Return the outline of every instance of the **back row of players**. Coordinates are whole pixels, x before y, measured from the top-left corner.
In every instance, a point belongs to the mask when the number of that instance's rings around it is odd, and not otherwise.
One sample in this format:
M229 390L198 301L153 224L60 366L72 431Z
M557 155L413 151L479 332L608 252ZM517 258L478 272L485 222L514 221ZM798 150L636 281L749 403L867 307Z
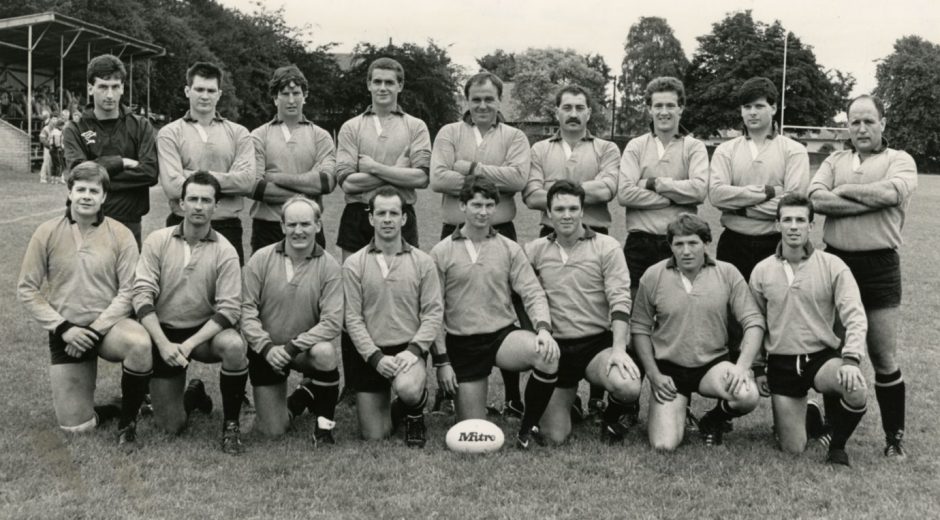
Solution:
M903 456L904 384L895 358L897 310L901 297L898 249L905 208L917 183L911 156L887 147L881 136L886 121L879 99L862 95L847 107L852 149L831 154L811 180L806 148L775 131L776 89L766 78L748 79L737 91L745 134L718 146L710 165L704 144L679 130L685 90L675 78L657 78L646 89L652 132L631 141L624 152L585 130L591 114L589 94L578 86L563 87L556 96L559 132L530 148L524 133L500 121L500 78L488 73L473 75L463 89L469 108L462 121L442 127L432 148L425 123L403 112L396 101L405 81L401 65L387 57L371 63L367 77L373 105L342 126L335 155L331 136L302 116L308 83L296 66L279 68L269 84L278 116L252 133L216 113L223 73L212 64L196 63L186 74L190 112L158 133L120 104L125 70L117 58L104 54L88 64L88 87L95 104L65 132L66 154L73 167L67 215L41 225L30 243L21 274L18 295L51 335L53 400L60 425L71 432L91 429L109 414L118 414L121 444L135 445L137 411L149 385L157 421L169 431L181 431L191 410L212 406L199 381L184 385L188 360L222 361L223 450L241 452L238 418L247 378L251 375L260 430L276 435L308 408L317 416L314 440L331 443L339 381L337 357L329 341L341 334L345 384L356 391L361 435L381 439L391 431L391 417L402 415L409 445L424 445L425 356L431 352L441 387L455 395L459 419L484 416L488 374L494 365L503 369L508 407L521 411L518 445L567 439L576 386L582 377L611 394L601 424L604 439L619 440L636 415L643 371L651 381L649 436L654 447L673 450L682 439L687 402L692 391L720 399L699 424L706 443L719 443L728 421L755 408L759 393L772 395L777 437L785 450L803 451L809 429L829 442L829 461L849 463L843 447L865 410L867 384L858 367L868 343L889 456ZM443 194L443 240L427 255L418 250L414 190L428 186ZM323 248L320 197L338 185L347 193L337 243L343 252L343 269ZM121 411L92 405L97 356L123 362ZM149 211L148 188L159 179L171 203L168 227L150 234L138 259L141 216ZM521 191L527 207L543 211L541 238L523 248L516 243L514 193ZM723 212L717 263L704 252L712 232L694 213L706 196ZM606 234L612 220L606 204L615 197L626 209L628 235L624 249ZM242 274L242 196L252 197L252 248L255 253ZM814 251L809 239L814 210L827 215L824 231L827 253ZM805 399L810 387L826 394L827 426ZM307 375L300 389L287 398L286 379L291 367ZM518 372L532 370L521 405ZM394 386L401 414L389 412L389 391Z

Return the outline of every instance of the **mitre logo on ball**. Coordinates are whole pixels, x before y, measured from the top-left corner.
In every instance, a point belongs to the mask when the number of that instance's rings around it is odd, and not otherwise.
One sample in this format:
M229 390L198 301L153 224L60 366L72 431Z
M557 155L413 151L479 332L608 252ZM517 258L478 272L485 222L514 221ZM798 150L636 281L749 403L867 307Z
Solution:
M449 449L456 452L473 453L480 453L497 451L502 447L505 438L501 429L493 423L482 419L467 419L456 424L446 433L446 444Z

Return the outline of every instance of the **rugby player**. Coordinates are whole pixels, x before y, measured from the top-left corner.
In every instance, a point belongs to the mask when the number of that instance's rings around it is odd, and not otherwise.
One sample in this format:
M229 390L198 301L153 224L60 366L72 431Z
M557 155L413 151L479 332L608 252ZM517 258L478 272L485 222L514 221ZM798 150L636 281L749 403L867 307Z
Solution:
M335 147L329 133L306 118L302 112L308 93L308 83L302 72L293 64L275 70L268 85L269 95L273 98L277 113L274 119L251 132L255 152L257 184L252 196L255 200L251 207L252 225L251 247L253 252L284 239L283 224L280 205L299 192L312 198L322 208L322 195L330 193L335 187ZM322 249L325 245L324 232L321 225L315 239Z
M341 265L314 240L321 230L321 210L318 203L300 194L286 201L276 213L281 215L284 239L255 252L244 269L240 328L248 346L249 374L254 393L257 429L268 435L275 436L285 433L290 421L309 407L316 416L313 444L333 444L334 414L338 396L339 378L337 352L331 342L340 332L343 321L343 289ZM286 383L291 368L305 375L302 387L287 398Z
M699 429L706 446L722 444L725 422L753 411L759 401L759 393L751 372L752 361L760 349L765 325L763 318L742 276L732 264L710 259L705 246L711 242L711 230L705 221L693 214L680 214L667 228L667 239L671 245L674 257L658 262L646 270L639 283L631 321L633 345L650 381L649 440L654 449L670 451L678 447L684 437L686 409L693 392L718 399L717 405L699 420ZM741 354L735 363L729 361L727 325L732 316L744 330Z
M516 213L516 204L514 194L524 189L529 175L531 155L528 139L522 131L505 124L499 110L504 86L499 77L489 72L480 72L470 77L463 86L468 108L461 120L444 126L436 136L431 158L430 189L442 194L443 225L441 239L450 235L464 222L465 216L461 211L459 197L466 176L478 174L493 181L502 195L491 217L491 225L498 233L517 242L516 230L512 221ZM518 372L501 371L505 393L504 414L522 418L523 412ZM531 329L520 295L513 295L513 306L522 328Z
M626 262L618 242L605 234L599 234L584 224L586 189L564 178L554 183L547 193L547 208L554 232L527 244L526 253L547 296L556 340L560 349L559 372L555 390L542 421L544 435L556 442L565 442L571 431L571 416L568 411L576 396L577 384L582 378L610 393L608 404L602 415L601 439L613 443L622 441L626 428L619 420L630 408L637 408L642 382L639 369L627 351L630 341L630 281Z
M154 418L169 433L180 433L186 425L188 415L196 408L208 413L213 407L201 380L193 379L184 391L187 364L193 359L206 363L221 362L219 381L223 407L223 432L220 446L225 453L238 454L244 450L240 439L239 416L248 375L248 364L245 344L235 327L240 316L241 275L236 251L221 234L213 230L210 223L222 190L215 176L205 171L196 171L183 182L179 204L184 216L183 223L155 231L145 241L136 272L133 301L136 314L152 339L153 374L150 385Z
M63 137L67 167L72 168L85 161L92 160L104 166L108 172L110 183L108 195L102 207L103 214L123 224L132 231L139 248L141 243L141 219L150 209L149 187L158 183L157 152L153 127L146 117L134 115L130 108L120 103L127 73L121 60L109 53L93 58L88 64L86 71L89 95L94 103L84 111L80 120L65 127Z
M216 110L222 91L223 72L217 65L197 61L187 71L184 92L189 101L189 109L183 117L168 124L159 131L157 142L159 157L160 183L168 199L171 211L166 220L167 227L182 223L184 212L180 204L183 182L196 171L207 171L215 177L222 189L211 224L212 229L224 236L237 252L240 266L244 263L241 216L244 204L242 196L254 194L256 185L254 148L249 133L243 126L223 118Z
M87 161L75 166L68 177L69 201L64 215L50 220L39 226L30 240L23 262L17 288L18 297L32 317L49 333L51 364L49 373L56 419L64 431L77 433L89 431L115 415L119 415L119 444L124 450L137 446L136 418L148 386L151 373L150 338L142 327L130 318L134 273L138 258L137 244L131 231L111 218L102 215L102 207L109 193L110 182L106 167L99 163ZM123 364L121 383L122 401L120 411L111 406L93 407L98 357Z
M790 453L802 453L807 441L807 393L810 388L839 398L839 406L833 412L833 428L826 461L835 464L850 465L844 446L866 411L867 386L859 366L864 354L867 323L857 284L846 264L835 255L815 250L810 240L814 216L813 204L804 196L790 193L778 202L776 227L783 237L775 255L755 265L750 281L751 292L766 319L767 333L764 337L763 350L767 355L765 376L756 370L759 389L771 396L776 435L782 449ZM845 331L844 347L833 326L837 316Z
M816 211L826 215L823 236L827 251L841 258L849 267L858 283L868 322L867 341L868 353L875 372L875 394L881 411L882 423L886 438L885 456L904 459L905 396L906 388L896 356L897 344L897 330L902 291L898 250L902 243L901 233L906 211L917 185L916 163L907 152L890 148L882 136L886 123L883 103L877 97L864 95L852 100L847 108L848 128L852 149L835 152L825 160L815 175L809 190ZM837 407L830 402L825 409L829 413Z
M404 408L405 437L407 446L423 447L427 441L423 410L427 401L426 380L426 356L441 327L443 309L439 281L433 261L430 256L414 247L403 238L402 229L409 217L405 210L405 197L392 186L382 186L375 191L369 201L369 220L374 229L374 237L369 244L346 259L343 266L343 279L345 299L345 324L356 350L344 368L347 376L346 384L356 392L357 410L361 436L368 441L386 438L392 432L392 415L390 411L390 388L394 390Z
M559 353L557 344L551 335L551 318L545 294L520 245L495 231L490 223L500 200L500 194L493 181L480 175L466 176L459 198L459 208L465 215L465 223L432 249L431 254L437 267L444 299L444 333L435 346L433 358L440 386L456 398L457 420L484 418L486 414L487 380L494 365L503 370L517 372L534 370L526 387L524 412L516 444L526 450L532 443L545 444L537 426L552 395L557 378ZM537 333L519 329L510 296L513 291L521 295L527 312L536 325Z

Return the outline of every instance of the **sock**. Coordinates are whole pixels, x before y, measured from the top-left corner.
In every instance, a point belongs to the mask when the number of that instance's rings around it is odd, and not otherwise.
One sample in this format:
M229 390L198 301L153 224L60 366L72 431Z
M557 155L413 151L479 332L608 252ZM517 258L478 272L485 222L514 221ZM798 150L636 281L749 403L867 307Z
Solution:
M225 421L238 421L241 409L243 398L248 377L248 367L242 369L230 371L224 368L220 369L219 386L222 397L223 409L223 416Z
M896 432L905 430L905 397L906 387L900 369L890 374L875 374L875 391L881 414L883 428L886 435L892 438Z
M314 403L314 392L310 380L305 379L297 389L288 396L287 403L288 412L291 419L298 417L307 409L312 407Z
M721 399L712 410L711 410L705 415L715 421L724 422L729 421L737 417L745 415L745 414L733 409L728 402L728 401Z
M521 397L519 372L515 372L501 369L500 372L501 373L504 385L504 398L506 402L510 401L519 402L523 399Z
M824 420L827 431L831 430L832 425L835 419L835 415L841 406L841 395L837 393L832 394L823 394L824 412Z
M602 419L605 424L612 424L618 422L623 415L638 411L638 402L628 404L618 400L611 394L608 398L608 404L602 415Z
M831 425L832 429L832 434L829 446L829 450L836 449L844 449L847 441L854 431L862 418L866 412L867 406L863 405L859 408L853 408L844 401L840 399L839 407L833 410L832 416L833 420Z
M533 372L526 385L525 392L525 410L520 427L520 431L527 431L538 424L550 400L557 381L557 372L549 374L533 368Z
M339 393L339 381L340 377L337 369L326 371L315 370L311 374L311 388L313 392L313 400L312 411L316 417L323 417L332 421L334 420L336 407Z
M406 417L411 418L423 418L424 411L428 398L428 391L425 389L417 403L410 405L399 399L403 406Z
M149 390L149 381L153 370L143 373L134 371L124 366L121 381L122 399L121 414L119 424L119 428L123 428L135 421L142 403L146 394Z
M590 390L589 399L594 400L602 400L604 397L605 390L603 386L595 385L590 385Z

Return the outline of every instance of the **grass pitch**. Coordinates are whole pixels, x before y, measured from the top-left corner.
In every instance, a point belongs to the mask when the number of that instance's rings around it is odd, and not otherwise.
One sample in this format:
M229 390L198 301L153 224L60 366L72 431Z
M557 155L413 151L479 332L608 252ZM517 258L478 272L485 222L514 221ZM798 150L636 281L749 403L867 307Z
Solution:
M872 391L868 413L848 447L854 467L834 469L822 464L824 452L816 446L797 458L774 449L769 401L763 400L757 411L738 421L722 447L708 449L692 434L675 454L659 454L648 448L643 427L631 432L622 448L601 445L594 426L579 426L569 445L522 454L509 447L487 456L461 456L445 450L444 435L453 418L428 416L429 444L424 450L407 449L400 438L369 444L358 440L354 409L340 405L336 447L314 450L308 440L314 423L305 415L285 438L271 442L251 433L252 412L242 415L248 453L235 459L218 451L221 416L216 367L193 363L189 375L204 378L217 407L210 417L197 414L187 432L177 438L157 432L149 419L138 423L143 449L129 456L116 451L114 424L89 435L70 438L56 428L47 376L48 354L45 335L15 300L15 283L26 244L37 224L64 211L65 187L38 184L33 176L7 176L0 200L0 267L3 350L0 402L4 402L0 433L0 518L17 518L727 518L933 518L940 512L940 449L935 441L940 425L935 410L940 394L932 379L940 369L940 354L935 347L935 318L940 312L936 207L940 207L940 177L923 176L907 217L902 262L905 290L899 336L901 365L908 385L907 460L901 464L884 459L880 417ZM440 236L440 196L423 191L417 207L422 248L428 250ZM98 401L116 398L119 392L120 367L100 361ZM158 187L151 192L152 210L143 223L145 234L161 226L168 208ZM324 222L329 242L334 242L343 195L327 196ZM536 238L539 218L520 204L516 224L522 241ZM612 234L622 242L625 235L621 208L616 208ZM491 378L492 400L501 402L499 378ZM511 440L518 423L498 421ZM717 227L718 211L706 206L703 214ZM697 400L693 407L700 413L712 402ZM871 367L863 367L871 383Z

